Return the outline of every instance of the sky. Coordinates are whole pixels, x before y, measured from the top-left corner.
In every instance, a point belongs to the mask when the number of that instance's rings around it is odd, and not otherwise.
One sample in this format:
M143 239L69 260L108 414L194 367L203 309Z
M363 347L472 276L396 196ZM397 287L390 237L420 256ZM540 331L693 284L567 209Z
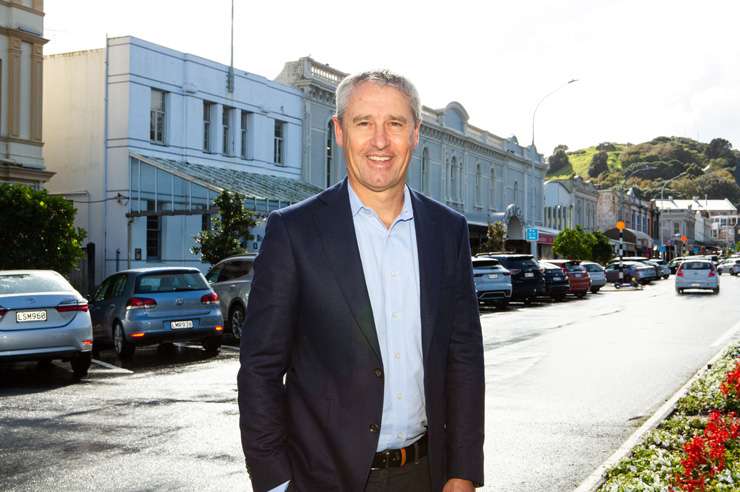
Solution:
M467 108L469 123L505 138L515 134L522 145L531 143L533 120L537 150L548 156L559 143L573 150L604 142L638 143L660 136L683 136L707 142L716 137L724 138L740 149L740 45L736 33L740 12L740 1L595 0L459 1L377 0L360 2L353 0L234 0L234 63L237 68L274 79L285 63L307 55L347 73L385 67L405 75L418 87L423 104L438 109L455 100ZM106 37L131 35L181 51L228 64L230 57L230 0L45 0L45 54L102 48Z

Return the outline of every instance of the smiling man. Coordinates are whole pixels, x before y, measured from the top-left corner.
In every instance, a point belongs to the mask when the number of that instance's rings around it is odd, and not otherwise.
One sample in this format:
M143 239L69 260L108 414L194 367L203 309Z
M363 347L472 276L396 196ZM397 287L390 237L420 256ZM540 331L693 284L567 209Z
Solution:
M417 91L407 79L384 70L349 76L337 88L336 138L345 155L348 178L309 200L271 214L255 268L241 344L241 366L238 377L241 437L248 470L255 491L470 491L483 482L484 374L481 331L473 280L466 220L460 214L408 188L406 184L407 171L420 136L421 110Z

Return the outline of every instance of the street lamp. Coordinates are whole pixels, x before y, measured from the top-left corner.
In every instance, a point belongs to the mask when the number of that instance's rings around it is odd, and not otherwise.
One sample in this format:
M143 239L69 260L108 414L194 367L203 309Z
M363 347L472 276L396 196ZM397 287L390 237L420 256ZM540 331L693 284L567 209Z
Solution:
M542 102L548 97L553 94L557 92L568 85L569 85L578 81L578 79L572 79L543 96L539 101L536 106L533 112L532 121L532 147L536 146L535 145L535 117L538 109Z
M638 172L655 169L657 167L647 164L632 169L623 175L620 184L619 198L620 204L618 214L619 212L620 217L624 214L623 197L627 178ZM619 237L619 280L621 284L623 277L623 257L624 249L623 232L625 225L624 219L620 218L618 221Z

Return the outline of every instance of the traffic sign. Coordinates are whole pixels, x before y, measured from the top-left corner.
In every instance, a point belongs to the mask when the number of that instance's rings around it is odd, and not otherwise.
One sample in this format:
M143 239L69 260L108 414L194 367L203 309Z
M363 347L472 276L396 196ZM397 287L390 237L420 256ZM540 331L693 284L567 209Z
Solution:
M688 239L686 235L682 235L680 239L681 239L682 242L686 243Z
M528 227L527 229L526 227L526 240L529 241L538 241L539 239L539 230L536 228L532 227Z
M659 248L659 252L661 253L665 253L666 251L666 247L665 245L661 245Z
M616 224L616 228L620 231L623 231L625 228L625 223L623 220L619 220Z

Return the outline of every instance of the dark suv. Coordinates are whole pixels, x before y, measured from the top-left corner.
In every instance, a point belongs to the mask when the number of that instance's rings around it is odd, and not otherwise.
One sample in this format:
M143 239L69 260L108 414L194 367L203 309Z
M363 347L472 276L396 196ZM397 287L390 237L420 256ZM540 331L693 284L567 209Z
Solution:
M251 287L252 275L252 268L256 255L248 254L230 257L219 262L207 273L206 278L219 297L221 310L227 329L236 339L240 339L246 310L247 301Z
M537 296L546 296L546 290L544 277L539 265L534 259L532 255L524 254L502 253L479 253L475 257L485 257L497 259L506 269L510 271L512 284L512 301L522 301L529 305Z

